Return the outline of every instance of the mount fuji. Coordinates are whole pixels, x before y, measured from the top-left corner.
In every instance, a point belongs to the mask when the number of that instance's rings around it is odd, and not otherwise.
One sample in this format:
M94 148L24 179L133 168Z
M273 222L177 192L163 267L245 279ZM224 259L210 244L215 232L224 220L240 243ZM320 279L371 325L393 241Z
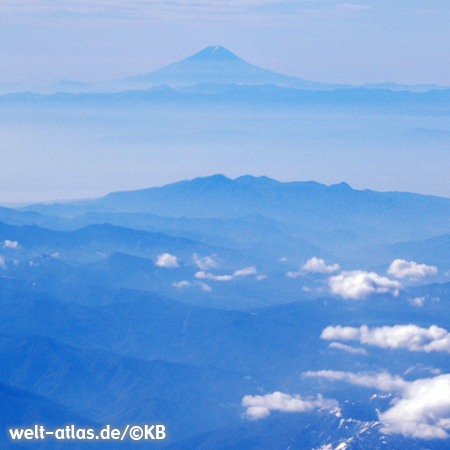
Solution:
M174 63L150 73L126 78L118 81L124 87L141 89L162 84L174 87L180 87L201 84L222 84L255 85L272 84L280 86L310 89L329 89L330 85L305 80L285 75L250 64L222 46L209 46L201 51L181 61Z

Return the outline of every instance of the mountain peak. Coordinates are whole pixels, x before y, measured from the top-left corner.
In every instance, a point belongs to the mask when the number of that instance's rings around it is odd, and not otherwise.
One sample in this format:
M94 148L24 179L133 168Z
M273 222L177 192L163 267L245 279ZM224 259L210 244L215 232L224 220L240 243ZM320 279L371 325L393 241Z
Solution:
M233 53L225 48L221 46L209 46L197 53L190 57L185 60L188 61L222 61L226 62L235 61L241 61L241 59Z

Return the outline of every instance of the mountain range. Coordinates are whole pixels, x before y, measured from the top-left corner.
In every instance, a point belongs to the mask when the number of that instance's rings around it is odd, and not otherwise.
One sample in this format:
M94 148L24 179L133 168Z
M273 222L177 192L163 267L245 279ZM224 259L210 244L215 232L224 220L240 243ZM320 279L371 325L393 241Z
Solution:
M113 192L99 198L66 202L32 204L19 208L0 208L0 423L4 429L41 423L57 427L63 422L97 428L107 423L117 426L149 422L163 422L171 434L159 448L225 450L360 450L365 449L410 450L445 450L449 445L446 436L427 439L403 430L385 433L386 424L395 423L395 408L403 402L428 408L433 412L406 416L409 425L423 419L443 429L447 415L445 391L441 396L444 407L434 406L433 385L444 386L450 369L448 335L450 291L449 272L450 199L409 193L358 190L343 182L329 186L315 182L281 182L267 177L241 176L234 179L218 174L140 190ZM66 448L57 441L27 445L38 450ZM0 444L7 449L16 448L3 433ZM90 446L78 441L72 448L84 450ZM416 384L423 390L419 401L415 395ZM390 333L398 331L403 338L394 341ZM101 448L122 448L116 442ZM358 333L367 333L369 338L358 338ZM350 330L347 341L341 330Z

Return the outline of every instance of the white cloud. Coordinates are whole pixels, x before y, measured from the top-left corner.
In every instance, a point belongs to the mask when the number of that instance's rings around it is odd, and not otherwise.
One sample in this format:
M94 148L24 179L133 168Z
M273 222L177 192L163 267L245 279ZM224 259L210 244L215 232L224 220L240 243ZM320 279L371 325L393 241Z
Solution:
M333 348L341 350L349 353L356 354L367 355L367 351L365 349L361 348L357 348L338 342L332 342L328 347Z
M246 407L245 417L246 416L251 419L260 419L269 416L271 411L290 412L305 412L313 410L317 408L334 408L338 406L337 402L334 400L326 400L320 395L313 399L302 399L300 395L291 396L281 392L277 391L263 396L257 396L246 395L242 400L242 406Z
M328 281L329 286L332 293L339 295L345 299L352 299L361 300L373 294L390 293L396 297L399 293L401 286L400 282L381 276L374 272L369 272L358 270L354 271L344 271L337 275L331 277Z
M335 272L341 269L340 268L339 264L327 265L324 260L316 257L313 257L307 261L301 268L302 271L306 272L319 273L326 274Z
M393 376L387 372L383 372L374 374L360 373L356 374L351 372L347 372L328 370L324 370L322 371L310 371L305 373L304 376L309 377L316 377L325 378L332 381L344 381L353 384L365 387L375 388L378 390L389 392L395 390L395 391L403 389L406 386L407 382L398 376Z
M196 287L196 286L200 287L203 291L208 292L212 291L211 287L205 283L196 281L192 282L190 282L186 280L182 280L182 281L173 283L172 286L177 288L179 289L191 287Z
M207 284L202 282L198 282L198 285L201 287L203 291L208 292L212 291L212 288L208 285Z
M232 275L216 275L204 271L200 271L195 274L195 278L202 279L207 279L217 281L230 281L234 278L233 277Z
M196 252L195 254L194 252L193 258L194 262L200 270L205 271L209 270L213 268L217 268L219 265L211 256L199 257Z
M425 328L414 325L396 325L392 327L387 326L375 328L370 328L364 325L359 328L335 326L331 326L324 329L320 337L326 340L357 341L363 344L384 348L399 349L407 349L414 352L446 352L450 353L450 333L446 330L435 325Z
M5 240L3 246L5 248L13 249L17 249L19 246L18 242L16 241Z
M0 267L5 268L6 266L4 258L0 255Z
M286 273L286 277L293 278L297 278L301 276L303 274L300 272L293 272L291 271Z
M230 281L234 279L239 277L243 277L251 275L257 275L258 273L256 267L250 266L234 271L232 275L217 275L204 271L200 271L195 274L196 279L207 279L217 281Z
M424 297L417 297L409 300L409 303L414 306L421 307L424 305L426 299L425 295Z
M332 380L339 380L362 386L375 388L382 391L396 391L396 396L391 402L391 407L384 412L379 413L379 419L382 425L380 432L390 434L400 434L406 437L425 439L445 439L449 438L448 430L450 430L450 374L439 375L433 378L421 379L408 382L397 376L393 376L386 372L373 375L369 374L357 374L349 372L321 371L317 372L308 372L304 375L311 377L322 377Z
M159 255L155 264L159 267L170 268L175 268L179 267L179 265L177 257L168 253L164 253L164 254Z
M183 280L179 282L174 282L172 285L177 288L191 287L192 285L192 283L186 280Z
M401 434L406 437L426 439L447 439L449 436L448 431L450 428L450 374L445 374L433 378L425 379L421 379L408 383L402 392L400 397L395 400L392 407L378 416L383 425L381 432L392 434Z
M233 277L239 277L244 276L255 275L257 274L257 270L256 267L252 266L250 266L239 270L237 270L233 273Z
M400 259L395 259L391 264L387 271L388 274L400 279L409 278L413 280L419 280L419 279L427 276L436 275L438 271L438 268L434 266L429 266L425 264L419 264L413 261L408 261Z

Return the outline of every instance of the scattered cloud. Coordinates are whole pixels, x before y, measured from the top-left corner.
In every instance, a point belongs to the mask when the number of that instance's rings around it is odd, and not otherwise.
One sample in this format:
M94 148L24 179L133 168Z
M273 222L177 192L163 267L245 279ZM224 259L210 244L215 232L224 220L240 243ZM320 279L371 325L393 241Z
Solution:
M168 253L164 253L164 254L159 255L157 259L155 264L159 267L170 268L175 268L179 267L179 265L177 257Z
M338 406L338 403L334 400L328 400L319 395L314 399L304 399L299 395L291 396L281 392L277 391L263 396L257 396L246 395L242 400L242 405L246 408L245 416L254 420L263 418L269 416L271 411L290 412L307 412L319 408L325 408L332 409Z
M367 351L365 349L361 348L357 348L338 342L333 342L328 346L331 348L339 349L348 353L355 354L367 355Z
M313 257L307 261L300 269L305 272L318 273L326 274L335 272L341 269L340 268L339 264L327 265L324 260L316 257Z
M16 241L5 240L3 246L5 248L14 249L18 249L19 247L19 243Z
M364 325L359 328L336 326L331 326L324 329L320 337L326 340L357 341L363 344L384 348L399 349L407 349L414 352L446 352L450 353L450 333L446 330L435 325L426 328L422 328L416 325L396 325L392 327L387 326L375 328L370 328Z
M354 271L344 271L330 278L328 282L330 289L333 294L339 295L345 299L351 299L360 300L374 294L390 293L395 296L398 296L401 286L400 282L381 276L374 272L369 272L358 270Z
M5 268L6 266L4 258L0 255L0 266L1 268Z
M352 299L359 300L364 299L371 295L377 294L389 293L397 297L402 286L400 281L391 279L385 276L378 275L376 272L370 272L362 270L343 271L335 275L330 275L340 270L339 264L327 265L323 259L312 257L301 267L300 271L292 271L285 273L288 278L297 278L309 273L329 274L328 285L332 294L339 295L345 299ZM408 261L397 259L392 262L387 273L398 279L402 279L407 277L411 280L417 280L423 277L431 275L435 275L438 271L437 267L417 263L413 261ZM418 299L414 304L421 306Z
M194 252L193 258L194 262L200 270L205 271L215 268L219 267L219 265L211 256L199 257L196 252L195 254Z
M434 266L429 266L425 264L419 264L413 261L408 261L400 259L395 259L391 264L387 272L388 274L400 279L408 278L412 280L418 280L422 278L427 276L436 275L438 271L438 268Z
M380 432L391 434L400 434L406 437L425 439L446 439L450 437L448 433L450 429L450 374L444 374L432 378L420 379L408 382L397 376L393 376L386 372L374 374L328 371L321 371L317 372L308 372L304 375L311 377L323 377L327 379L344 381L357 385L376 388L381 391L392 391L397 393L391 403L391 407L384 412L379 413L379 419L382 425Z

